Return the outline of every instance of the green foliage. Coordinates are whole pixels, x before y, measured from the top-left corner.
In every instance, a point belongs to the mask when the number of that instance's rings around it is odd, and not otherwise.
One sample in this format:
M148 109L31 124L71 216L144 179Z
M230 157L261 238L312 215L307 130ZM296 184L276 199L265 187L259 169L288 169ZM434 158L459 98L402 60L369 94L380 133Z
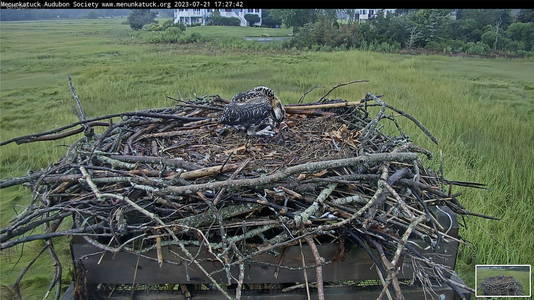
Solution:
M534 21L534 9L521 9L521 11L517 14L516 19L517 22L526 23L533 23Z
M87 14L87 18L90 19L97 19L101 16L100 15L97 11L94 10L90 10Z
M282 23L280 19L275 18L275 16L269 12L271 12L271 9L262 9L262 26L267 27L274 27L282 25Z
M221 20L221 25L226 26L240 26L241 22L238 17L226 17Z
M156 12L153 12L148 9L132 9L129 15L128 16L128 21L131 28L135 30L141 30L146 24L157 23L155 19L156 15Z
M514 23L509 26L505 33L511 40L524 43L524 47L519 50L534 51L534 23Z
M203 36L199 33L195 32L193 33L187 37L186 42L189 43L197 43L201 41L202 37Z
M488 45L481 42L478 42L474 43L470 42L466 44L466 52L470 54L478 54L478 55L482 54L486 54L490 49L490 47Z
M420 36L418 44L423 47L429 42L438 40L444 38L449 38L451 33L450 25L452 21L451 18L452 10L438 9L422 9L414 11L410 11L406 17L411 24L416 27L418 32L420 32Z
M207 25L221 25L221 21L223 18L221 15L219 10L214 10L209 17Z
M165 30L170 27L175 27L176 24L183 24L181 23L177 23L175 24L173 19L170 19L162 23L162 27L164 31Z
M361 38L358 23L353 23L350 25L340 25L336 23L331 19L323 15L318 15L318 21L314 23L308 23L301 27L290 43L290 47L295 47L299 49L310 48L318 50L319 48L311 46L317 45L330 52L334 48L342 46L346 49L359 46Z
M369 44L368 50L370 51L381 52L394 52L400 49L400 44L396 42L391 43L385 42L379 43L375 41L374 41Z
M170 27L163 31L154 31L145 33L142 37L147 43L178 43L183 33L179 28L175 27Z
M229 17L223 17L221 16L219 10L214 10L209 18L208 25L223 26L240 26L240 22L239 18L233 17L227 18Z
M275 19L281 20L281 21L287 28L292 27L294 33L298 32L300 27L301 27L308 23L314 23L317 19L317 14L316 10L312 9L272 9L271 13Z
M427 50L432 51L442 51L440 50L444 49L443 45L435 41L429 41L424 48ZM451 50L452 52L452 49Z
M451 24L451 36L457 40L461 40L465 42L475 42L479 41L482 33L477 24L476 20L472 19L461 19L456 21Z
M496 37L496 31L492 30L488 30L490 31L486 31L481 37L481 42L487 45L488 47L493 48L495 43Z
M260 16L259 16L256 14L245 14L244 18L247 20L249 26L253 26L256 23L260 22Z

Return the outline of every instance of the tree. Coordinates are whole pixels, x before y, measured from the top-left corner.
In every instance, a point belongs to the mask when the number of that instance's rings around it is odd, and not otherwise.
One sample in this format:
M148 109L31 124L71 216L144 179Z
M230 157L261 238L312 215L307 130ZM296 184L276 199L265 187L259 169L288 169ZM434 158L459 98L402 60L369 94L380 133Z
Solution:
M100 16L98 12L94 10L92 10L87 13L87 18L90 19L98 19Z
M498 13L496 9L462 9L460 13L460 19L474 19L479 29L483 29L482 28L487 25L494 25L496 21Z
M511 40L525 44L524 45L524 49L520 50L532 51L534 47L534 23L530 22L528 23L515 23L510 25L506 30L506 34Z
M246 19L249 24L249 26L253 26L255 22L256 23L260 22L261 19L260 18L257 14L245 14L244 18Z
M210 16L209 19L209 25L222 25L222 21L221 21L223 17L221 15L219 10L214 10Z
M534 22L534 9L521 9L521 11L517 14L516 18L517 22L524 23Z
M354 22L356 13L357 10L355 9L343 9L345 10L341 10L348 16L348 25L350 26Z
M262 22L262 26L269 27L274 27L282 25L282 24L281 20L275 18L271 12L271 10L269 9L263 9L261 10L262 14L262 18L261 16Z
M128 16L128 23L132 29L136 30L140 30L144 27L143 26L147 24L156 23L155 18L157 14L156 12L153 12L149 9L132 9L132 10Z
M301 27L307 23L314 23L317 19L317 14L316 10L312 9L273 9L271 13L272 13L274 17L281 20L284 25L288 27L292 27L294 33L298 32L298 28Z

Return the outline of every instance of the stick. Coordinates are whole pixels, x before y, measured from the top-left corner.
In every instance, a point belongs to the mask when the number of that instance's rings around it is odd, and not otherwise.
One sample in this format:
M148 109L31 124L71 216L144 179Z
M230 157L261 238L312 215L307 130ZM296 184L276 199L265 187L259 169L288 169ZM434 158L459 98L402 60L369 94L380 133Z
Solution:
M284 108L286 111L286 113L295 113L295 111L306 110L326 109L331 108L335 108L361 105L361 101L356 101L352 102L347 102L329 103L323 104L303 105L297 106L285 105Z
M20 300L22 300L22 297L20 293L20 282L25 274L28 270L49 246L47 242L36 255L21 272L13 285L13 289L14 289L17 296Z
M309 286L306 269L306 265L303 251L302 250L302 244L300 239L299 238L299 243L301 256L302 264L304 268L303 270L304 274L305 285L306 287L307 299L309 300L311 299L310 294Z
M414 117L407 113L389 105L385 103L384 103L386 107L396 112L409 119L415 124L437 145L438 145L438 141L437 140L426 127L425 127L417 120ZM369 97L374 100L378 99L377 97L370 93L368 93ZM364 102L367 103L367 102L368 101Z
M238 281L236 289L236 300L240 300L241 298L241 294L242 286L244 279L244 275L245 271L244 267L244 263L240 263L239 266L239 274Z
M320 255L313 239L311 236L306 236L305 238L307 242L310 246L310 248L315 258L315 262L317 266L316 269L316 279L318 291L318 298L319 300L323 300L325 299L323 282L322 265L325 261L323 257L320 256Z
M228 180L234 180L237 175L246 167L251 160L251 158L249 158L247 159L239 165L239 166L230 177ZM226 189L223 187L217 194L214 200L213 201L213 205L217 205L220 200L222 196L222 195ZM219 173L224 171L224 169L222 168L217 172ZM225 167L226 165L222 166Z
M42 132L18 137L14 138L1 142L0 141L0 146L2 146L15 142L19 144L34 142L36 138L45 135L56 133L76 126L81 125L87 124L92 122L115 117L132 116L136 116L152 118L170 119L172 120L183 121L185 125L185 123L210 119L211 118L197 117L186 117L178 116L170 114L164 114L147 111L137 111L133 112L129 112L112 114L85 120L72 123L72 124L61 127L55 129Z
M366 163L390 161L411 161L419 156L414 153L377 153L342 159L326 161L312 162L285 168L282 169L271 175L250 179L244 179L224 181L209 183L192 185L180 187L172 186L166 188L161 192L180 194L192 193L203 190L210 189L217 189L221 187L232 188L258 186L282 180L294 174L307 172L308 173L313 173L321 170L359 165Z
M299 104L303 102L303 98L304 99L306 95L312 91L317 88L321 88L325 89L326 87L322 85L314 85L313 87L309 89L305 92L303 94L299 99L297 103L299 103Z
M79 111L79 115L80 121L84 121L86 120L86 116L79 100L79 99L74 90L74 88L72 84L70 76L67 76L68 81L70 90L77 104Z
M365 82L369 82L369 80L354 80L356 81L352 81L345 83L341 83L333 87L319 99L319 103L320 102L324 99L325 99L327 95L335 89L339 87L355 83Z

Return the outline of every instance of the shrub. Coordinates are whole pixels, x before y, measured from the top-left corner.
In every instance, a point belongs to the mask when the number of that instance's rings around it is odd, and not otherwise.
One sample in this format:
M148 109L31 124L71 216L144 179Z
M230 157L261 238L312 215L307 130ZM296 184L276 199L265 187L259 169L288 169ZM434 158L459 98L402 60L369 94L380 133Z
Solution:
M481 40L484 44L489 45L487 46L493 49L496 38L496 32L494 31L487 31L481 36Z
M229 18L220 16L220 13L216 12L214 12L211 16L208 25L213 25L232 26L238 26L242 23L241 22L238 17L231 17Z
M483 54L487 53L490 49L489 46L481 42L475 42L477 43L470 42L466 44L467 49L466 52L470 54Z
M161 25L163 29L164 30L165 30L170 27L174 27L175 25L174 21L171 19L166 21Z
M435 41L429 41L424 48L425 49L431 51L441 51L443 48L443 46L439 43Z
M187 28L187 26L183 23L177 22L179 23L174 23L173 27L179 28L182 32L185 32Z
M195 32L188 36L186 42L189 43L198 43L201 39L202 37L200 33Z
M449 47L452 48L452 53L458 53L464 51L464 49L466 49L465 43L459 40L448 40L448 41L444 43L448 46L445 47Z
M525 50L520 50L516 52L518 53L517 54L521 56L526 58L533 57L534 57L534 53L533 52L529 52Z
M250 27L251 26L253 26L255 22L256 23L260 22L261 19L260 18L257 14L245 14L244 18L246 19Z
M333 50L332 46L328 45L323 45L320 49L320 51L328 52L332 52L334 49Z

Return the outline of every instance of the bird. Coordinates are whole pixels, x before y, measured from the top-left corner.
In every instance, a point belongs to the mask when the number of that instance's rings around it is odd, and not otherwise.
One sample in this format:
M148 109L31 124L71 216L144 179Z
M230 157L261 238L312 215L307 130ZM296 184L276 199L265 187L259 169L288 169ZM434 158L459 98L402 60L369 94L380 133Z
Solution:
M247 135L271 135L275 133L270 130L272 124L268 124L266 128L258 132L255 131L257 128L271 120L275 122L275 127L279 126L285 118L286 113L281 102L270 88L263 86L257 86L247 91L241 92L233 96L230 103L225 106L218 123L230 126L235 126L241 129L247 130Z

